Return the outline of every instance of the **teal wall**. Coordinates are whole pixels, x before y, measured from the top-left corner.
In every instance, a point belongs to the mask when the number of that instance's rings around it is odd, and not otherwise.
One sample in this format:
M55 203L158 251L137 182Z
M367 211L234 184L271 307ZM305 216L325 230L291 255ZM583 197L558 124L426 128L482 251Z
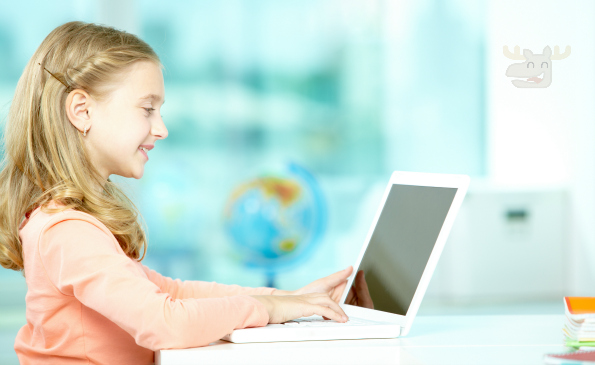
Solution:
M340 2L336 1L249 1L101 1L4 2L0 14L0 118L4 121L20 73L40 42L53 28L66 21L77 20L105 23L134 32L154 47L165 65L166 102L162 112L170 137L157 143L140 181L114 178L126 185L139 206L149 228L150 246L146 264L165 274L186 279L214 280L256 286L265 284L264 273L243 267L223 229L223 209L230 192L241 182L294 160L309 170L320 182L329 209L327 230L313 257L279 275L277 285L290 289L349 264L349 256L335 253L361 244L350 233L369 187L387 180L392 170L461 173L482 177L485 173L485 75L483 9L474 1L410 1L403 9L407 23L396 35L391 35L391 18L386 16L389 1ZM5 270L0 270L0 277L16 277Z

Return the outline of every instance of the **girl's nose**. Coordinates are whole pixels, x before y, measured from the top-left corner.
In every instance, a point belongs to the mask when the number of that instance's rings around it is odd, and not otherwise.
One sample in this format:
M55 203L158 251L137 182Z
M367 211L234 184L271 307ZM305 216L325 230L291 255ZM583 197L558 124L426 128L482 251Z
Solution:
M152 128L151 133L160 139L164 139L168 136L168 132L167 128L166 128L162 118L161 117L153 124Z

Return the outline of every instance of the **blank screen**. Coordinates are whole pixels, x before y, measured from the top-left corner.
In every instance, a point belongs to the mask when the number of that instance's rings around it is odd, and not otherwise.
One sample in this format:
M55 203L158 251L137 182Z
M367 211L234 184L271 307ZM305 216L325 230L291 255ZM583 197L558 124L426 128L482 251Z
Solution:
M409 307L438 236L456 193L457 188L431 187L393 184L359 269L364 271L365 277L375 309L401 315L405 315Z

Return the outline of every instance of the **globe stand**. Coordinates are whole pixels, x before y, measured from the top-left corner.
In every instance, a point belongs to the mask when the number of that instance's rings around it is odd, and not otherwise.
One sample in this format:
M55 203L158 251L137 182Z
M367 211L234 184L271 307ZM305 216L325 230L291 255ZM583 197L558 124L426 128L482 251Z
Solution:
M275 273L273 272L267 272L266 275L266 287L273 288L275 288Z

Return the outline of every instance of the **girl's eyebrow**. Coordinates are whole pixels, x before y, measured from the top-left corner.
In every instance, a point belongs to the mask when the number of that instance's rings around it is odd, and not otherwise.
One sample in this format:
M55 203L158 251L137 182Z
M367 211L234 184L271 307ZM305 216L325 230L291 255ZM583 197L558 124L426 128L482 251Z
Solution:
M160 95L154 94L147 94L147 95L140 98L140 100L146 100L151 99L156 102L158 102L162 101L162 97ZM163 100L162 104L166 103L165 102L165 100Z

